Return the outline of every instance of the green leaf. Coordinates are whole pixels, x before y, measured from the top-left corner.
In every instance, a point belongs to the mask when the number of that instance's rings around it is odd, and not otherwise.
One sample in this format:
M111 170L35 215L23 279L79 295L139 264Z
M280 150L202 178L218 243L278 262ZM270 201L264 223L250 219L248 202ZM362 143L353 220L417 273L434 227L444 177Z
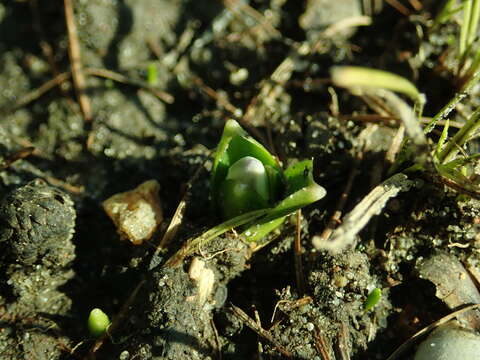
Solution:
M287 185L287 193L291 194L300 189L314 182L313 177L313 160L305 160L294 164L287 168L284 173Z
M374 288L369 294L364 304L364 311L368 311L372 309L377 305L380 300L382 296L382 293L380 288Z
M271 209L269 209L265 216L254 223L248 226L248 228L242 233L248 241L257 241L261 239L260 235L266 232L268 229L273 230L273 224L279 225L283 222L283 218L299 209L323 198L326 194L326 190L321 186L315 183L313 183L308 186L304 187L283 199L278 205Z
M228 168L231 164L230 160L226 151L232 138L235 136L247 136L247 134L240 126L236 121L232 120L228 120L225 125L222 136L218 145L215 156L212 171L212 188L214 192L218 189L220 180L222 180L227 176Z
M242 232L241 236L243 236L247 241L252 242L258 242L265 238L268 234L280 226L285 220L286 216L264 223L258 223L248 227L245 231Z
M332 80L335 85L347 88L364 87L383 88L402 93L408 96L413 100L421 103L424 98L412 82L396 74L385 71L363 67L349 66L336 66L332 68L331 73Z
M435 157L437 158L441 151L443 146L444 145L448 135L449 124L449 120L448 118L445 122L445 124L441 135L438 141L435 151Z
M235 120L228 120L225 126L223 134L218 146L212 171L212 196L216 205L221 211L224 218L234 218L214 228L194 241L207 241L220 230L225 230L229 226L240 226L244 224L242 235L249 241L258 241L282 223L289 214L324 197L326 193L325 189L314 182L312 174L313 164L312 160L302 161L288 168L284 175L280 166L275 157L270 154L266 148L249 136ZM265 173L256 171L258 166L249 172L244 163L250 164L253 157L264 165ZM243 215L254 214L255 209L261 209L265 212L249 221L244 221ZM279 201L286 192L287 196L283 200ZM266 175L266 179L260 179L260 175Z
M259 143L248 135L235 120L227 120L222 137L217 148L212 171L211 183L212 189L212 196L217 207L220 207L219 191L221 191L221 187L227 176L229 168L236 162L241 159L248 156L253 157L262 162L266 169L270 187L274 187L281 186L281 181L277 180L281 177L282 170L276 159ZM273 189L278 194L280 189Z
M310 185L299 190L294 193L289 195L279 203L279 204L269 211L264 219L262 219L262 222L267 222L275 219L281 217L288 215L299 209L323 198L326 194L326 190L321 186L315 183Z
M268 180L269 192L270 196L269 207L272 206L284 195L285 183L283 174L276 169L268 165L265 168Z
M219 202L223 216L227 219L229 219L247 212L254 210L268 208L269 206L268 199L264 197L250 187L238 182L234 180L225 180L221 185L221 189L219 197Z
M452 169L464 166L470 164L474 162L480 158L480 153L476 153L469 156L458 158L451 161L447 163L441 165L440 168Z
M152 62L148 64L147 73L147 83L151 86L156 86L158 83L158 74L157 67L155 62Z

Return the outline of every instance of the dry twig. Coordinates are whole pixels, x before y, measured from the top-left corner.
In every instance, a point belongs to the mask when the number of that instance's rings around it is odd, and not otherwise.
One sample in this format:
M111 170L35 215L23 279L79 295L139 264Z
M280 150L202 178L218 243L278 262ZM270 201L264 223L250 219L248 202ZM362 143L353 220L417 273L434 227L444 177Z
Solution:
M342 321L340 325L340 329L337 335L336 351L337 356L339 360L350 360L348 341L349 343L349 332L348 327L345 322Z
M232 304L231 303L231 308L234 315L238 318L247 326L260 336L271 343L271 344L275 346L278 351L284 356L290 358L293 354L284 347L278 341L274 339L270 332L264 329L257 324L254 319L251 318L241 309Z
M303 269L302 254L303 252L301 242L301 220L302 216L300 208L296 214L296 233L294 245L294 256L295 272L297 287L300 295L303 295L305 292L305 278Z
M331 360L330 354L331 352L331 347L328 345L326 340L321 331L318 327L319 326L315 325L314 340L315 338L315 346L322 359L323 360Z
M2 171L6 169L12 165L13 163L17 161L25 158L29 156L34 152L35 148L32 146L28 147L26 147L19 150L8 156L3 159L3 164L0 164L0 171Z
M322 233L316 241L320 241L323 242L328 240L334 230L340 222L341 217L343 213L343 209L345 206L347 200L352 188L355 178L358 173L358 164L361 158L357 157L357 158L353 165L347 182L338 202L335 210L326 227Z
M154 253L154 257L160 253L164 249L168 246L169 242L174 238L178 230L182 223L188 197L193 184L196 180L204 168L205 163L208 159L208 156L197 168L195 172L191 178L186 185L184 191L182 198L179 203L167 229L164 234Z
M87 74L105 78L120 83L137 87L145 90L150 92L160 100L171 105L174 101L174 97L170 94L166 92L160 90L142 81L131 79L119 73L109 70L105 69L89 68L85 68L83 73Z
M64 6L67 29L69 41L69 54L71 65L73 81L76 91L81 111L85 121L89 122L92 120L92 116L90 100L86 94L86 85L84 73L82 68L80 47L78 37L75 21L72 0L64 0Z

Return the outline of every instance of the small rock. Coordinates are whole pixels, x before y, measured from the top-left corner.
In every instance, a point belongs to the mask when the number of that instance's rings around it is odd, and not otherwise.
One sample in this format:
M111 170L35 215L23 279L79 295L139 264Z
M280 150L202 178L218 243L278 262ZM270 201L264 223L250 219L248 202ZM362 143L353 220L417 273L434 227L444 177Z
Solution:
M195 257L192 261L190 265L188 273L191 280L196 284L198 292L194 297L200 305L203 305L210 296L213 290L215 279L214 273L211 269L207 268L205 262L199 258Z
M163 220L163 215L160 203L159 192L160 186L156 180L150 180L143 183L136 188L126 192L116 194L105 200L102 204L105 211L115 224L118 232L122 239L129 239L133 244L138 245L151 238Z
M478 360L480 356L480 336L473 332L453 324L446 324L433 331L432 333L425 341L421 343L415 355L414 360Z

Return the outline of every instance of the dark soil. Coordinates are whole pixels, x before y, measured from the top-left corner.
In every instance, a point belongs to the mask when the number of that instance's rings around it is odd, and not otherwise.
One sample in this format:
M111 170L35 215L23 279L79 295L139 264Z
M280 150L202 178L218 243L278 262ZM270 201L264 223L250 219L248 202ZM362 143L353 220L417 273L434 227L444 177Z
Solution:
M447 63L460 27L452 23L430 29L441 4L425 0L417 10L406 0L407 15L387 4L371 13L372 25L332 30L331 25L365 14L364 1L283 0L255 1L132 0L74 1L74 12L86 80L85 95L91 106L91 121L86 121L72 81L63 1L0 1L0 359L325 359L322 349L333 359L385 359L414 333L460 306L476 301L474 296L453 305L436 298L435 276L424 270L424 261L440 254L475 272L480 260L479 203L420 174L412 177L416 185L389 202L358 236L354 245L337 255L313 249L312 238L321 234L332 215L353 169L357 171L344 214L387 177L386 155L399 123L372 123L357 115L373 113L360 98L331 84L329 69L334 65L357 65L387 70L411 80L428 99L425 116L433 116L448 102L456 91L455 69ZM213 151L227 119L236 118L255 137L276 154L285 166L298 160L314 158L316 181L327 189L327 197L302 211L301 229L303 282L297 279L293 244L297 227L295 215L274 234L275 240L257 252L229 231L173 267L164 264L186 241L221 222L209 200L209 171ZM164 221L154 238L137 247L121 238L100 204L111 195L132 189L151 178L159 182ZM86 324L91 309L100 308L115 321L106 337L99 341L89 336ZM164 252L154 253L185 192L187 208L178 232ZM216 281L203 301L190 271L197 260ZM378 287L384 295L372 310L363 310L368 293ZM474 95L463 102L463 111L477 107ZM250 327L263 328L268 335L254 333ZM316 50L300 53L300 44ZM460 110L451 120L464 121ZM292 67L279 67L288 58ZM436 133L430 138L433 146L439 137ZM253 322L238 314L241 308ZM413 347L403 358L412 359Z

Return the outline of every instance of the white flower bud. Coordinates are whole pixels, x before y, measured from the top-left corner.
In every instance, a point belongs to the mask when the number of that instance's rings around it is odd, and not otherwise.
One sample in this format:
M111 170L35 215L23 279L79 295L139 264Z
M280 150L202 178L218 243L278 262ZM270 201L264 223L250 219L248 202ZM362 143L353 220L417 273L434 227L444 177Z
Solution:
M250 156L246 156L237 161L230 167L226 180L232 180L237 182L237 186L249 188L257 193L266 201L269 201L269 190L268 179L265 168L262 162L255 158Z

